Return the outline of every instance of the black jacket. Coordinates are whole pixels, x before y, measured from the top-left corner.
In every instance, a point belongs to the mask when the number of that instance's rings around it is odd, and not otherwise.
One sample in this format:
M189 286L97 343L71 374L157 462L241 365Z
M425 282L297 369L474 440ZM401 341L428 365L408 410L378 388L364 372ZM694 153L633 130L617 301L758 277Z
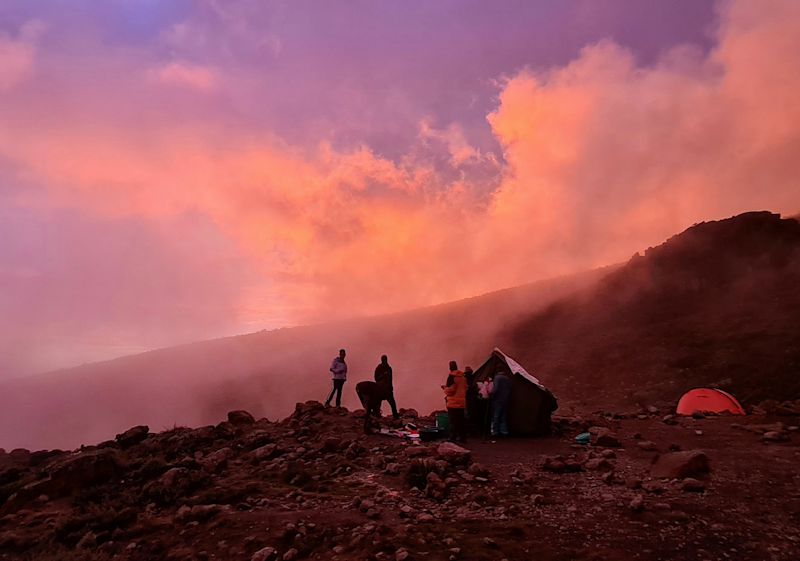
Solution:
M375 370L374 376L375 382L384 388L385 390L392 391L393 387L393 375L391 365L380 363Z

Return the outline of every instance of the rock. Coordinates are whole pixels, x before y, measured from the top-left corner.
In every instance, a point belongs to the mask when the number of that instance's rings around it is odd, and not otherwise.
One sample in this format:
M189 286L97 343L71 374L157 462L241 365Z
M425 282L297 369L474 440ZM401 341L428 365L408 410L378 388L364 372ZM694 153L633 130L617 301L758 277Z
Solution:
M783 431L766 431L762 436L762 440L766 442L781 442L788 441L789 437L787 433Z
M621 447L621 443L618 437L609 429L601 427L594 434L594 440L593 445L608 448L617 448Z
M89 487L107 482L117 476L121 470L121 465L116 450L108 448L78 453L52 465L49 470L49 477L31 483L20 490L14 500L17 504L34 499L44 494L51 498L65 496Z
M653 414L654 415L659 413L659 409L656 407L652 405L648 405L646 409L649 414Z
M571 459L566 459L566 460L559 456L553 457L546 457L542 467L543 470L557 473L578 472L582 471L583 465L578 461Z
M278 553L276 549L272 547L264 547L253 554L250 561L270 561L276 558Z
M430 472L427 476L426 495L432 498L440 500L446 496L447 492L447 485L436 472Z
M640 489L642 486L642 481L641 479L633 478L627 478L625 481L625 486L630 489Z
M284 553L283 558L282 556L283 561L293 561L297 557L299 552L296 548L292 548L290 549Z
M641 450L646 451L658 451L658 447L654 442L650 441L641 441L637 443L637 445Z
M644 508L645 505L643 496L639 494L634 497L629 503L628 508L634 512L641 512Z
M400 472L400 466L397 462L392 462L387 464L384 470L384 474L385 473L388 475L398 475Z
M613 465L607 459L603 458L594 458L589 460L585 463L585 467L587 470L598 471L608 471L613 469Z
M427 456L431 455L431 449L427 447L423 446L413 446L405 449L404 453L408 457L412 458L417 457Z
M489 475L489 471L486 467L481 464L476 462L476 463L471 464L467 470L468 474L476 477L480 477L487 478Z
M258 448L257 448L250 453L252 457L259 461L263 461L268 460L275 456L278 449L276 444L267 444Z
M146 439L149 434L149 427L145 425L140 425L131 428L124 432L116 435L115 440L122 448L127 448L141 442Z
M687 478L683 480L681 486L681 490L689 492L701 492L705 491L705 484L702 482L694 478Z
M97 546L97 535L93 532L90 531L85 533L79 541L76 546L77 549L89 549L93 548Z
M710 465L708 457L703 451L697 450L689 450L664 454L660 456L651 468L651 476L657 478L682 479L690 477L702 476L710 472Z
M395 553L395 560L398 561L405 561L409 559L410 558L410 554L406 549L402 548L399 548Z
M235 452L229 447L224 447L213 452L201 460L200 464L204 470L210 473L217 473L226 467L228 459L234 456Z
M677 423L676 416L672 414L667 414L669 415L665 415L662 419L662 422L669 425L676 425Z
M641 488L645 491L649 493L657 494L661 494L665 491L665 487L659 482L655 481L649 481L642 483Z
M444 442L437 447L437 455L441 458L453 464L466 464L470 461L471 454L470 450L467 449L450 442Z
M429 523L434 521L435 520L434 516L428 513L422 513L417 517L417 521L421 523Z
M228 422L234 425L250 425L255 423L255 420L251 414L246 411L242 410L236 410L228 412L227 417Z
M490 537L484 537L483 542L487 547L493 548L497 548L498 546L497 542L493 539Z

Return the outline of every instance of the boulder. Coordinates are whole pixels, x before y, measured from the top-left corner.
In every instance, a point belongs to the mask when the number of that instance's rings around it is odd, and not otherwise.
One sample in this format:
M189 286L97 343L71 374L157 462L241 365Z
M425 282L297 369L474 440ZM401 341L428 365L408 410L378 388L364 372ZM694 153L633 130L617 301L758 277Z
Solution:
M781 442L788 441L789 437L787 432L780 430L782 431L769 431L765 432L762 436L762 440L766 442Z
M226 467L228 459L234 456L235 452L229 447L224 447L209 454L203 458L200 464L204 470L210 473L217 473Z
M701 492L705 491L705 484L702 482L694 478L687 478L682 481L681 488L683 491L692 492Z
M585 463L585 467L587 470L598 471L608 471L613 469L613 464L604 458L594 458L589 460Z
M276 444L267 444L258 448L257 448L251 452L251 456L258 461L264 461L270 459L276 455L278 448Z
M710 465L708 456L702 450L689 450L664 454L659 457L653 465L651 469L651 476L655 478L660 478L681 479L692 477L704 476L710 472Z
M593 445L608 448L616 448L621 447L621 442L614 432L607 428L603 427L592 427L589 432L592 434L593 440Z
M247 425L254 424L255 420L251 414L246 411L242 410L236 410L228 412L227 417L228 422L234 425Z
M138 425L127 430L120 434L117 434L115 438L116 442L123 448L127 448L141 442L146 439L149 434L149 427L145 425Z
M437 455L441 458L453 464L466 464L470 461L471 453L469 450L450 442L444 442L437 447Z
M264 547L254 553L251 557L251 561L270 561L276 558L278 554L277 550L272 547Z

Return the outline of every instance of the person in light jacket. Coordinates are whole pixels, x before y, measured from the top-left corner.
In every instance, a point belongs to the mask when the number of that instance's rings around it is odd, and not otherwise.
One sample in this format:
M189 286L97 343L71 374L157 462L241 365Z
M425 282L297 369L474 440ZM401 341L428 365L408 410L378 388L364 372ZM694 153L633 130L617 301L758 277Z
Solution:
M333 359L330 369L332 377L333 387L325 403L325 407L329 407L335 393L336 395L336 407L341 407L341 402L342 390L347 377L347 365L345 361L346 352L345 349L340 349L338 356Z

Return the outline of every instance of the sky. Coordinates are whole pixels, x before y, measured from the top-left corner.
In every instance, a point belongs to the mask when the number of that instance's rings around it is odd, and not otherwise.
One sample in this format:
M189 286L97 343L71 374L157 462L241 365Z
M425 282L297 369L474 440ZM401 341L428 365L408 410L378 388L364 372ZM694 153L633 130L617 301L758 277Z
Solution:
M621 261L697 222L760 208L793 215L800 207L800 3L793 0L673 0L397 1L123 0L4 0L0 5L0 379L198 339L419 307Z

